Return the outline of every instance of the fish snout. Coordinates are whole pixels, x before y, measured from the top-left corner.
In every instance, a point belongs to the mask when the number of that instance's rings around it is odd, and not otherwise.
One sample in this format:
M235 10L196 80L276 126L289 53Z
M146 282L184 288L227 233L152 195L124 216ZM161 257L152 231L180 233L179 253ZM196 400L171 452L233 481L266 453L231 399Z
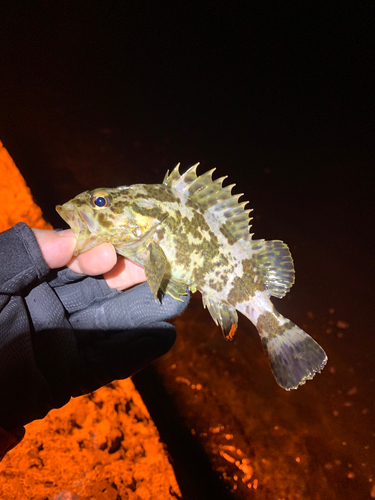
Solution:
M82 228L82 221L75 207L72 203L66 203L63 205L56 205L55 209L65 222L70 226L74 233L76 238Z

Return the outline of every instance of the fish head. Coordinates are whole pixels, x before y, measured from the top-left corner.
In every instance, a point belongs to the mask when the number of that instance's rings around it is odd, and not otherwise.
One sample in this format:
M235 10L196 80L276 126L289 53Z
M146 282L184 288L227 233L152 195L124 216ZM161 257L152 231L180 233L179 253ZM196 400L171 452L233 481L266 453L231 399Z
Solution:
M109 220L109 210L112 200L108 189L99 189L101 190L85 191L62 205L56 205L56 211L71 228L77 241L76 247L74 253L76 255L107 241L102 228L106 225L106 230L110 231L109 224L105 222Z
M61 205L56 205L56 211L71 228L76 239L85 239L85 236L90 236L90 232L89 228L91 224L92 214L87 213L86 211L89 205L88 201L90 200L89 192L86 191L80 194L71 200ZM89 223L89 226L86 222L86 219Z
M72 229L77 242L74 255L84 252L102 243L107 242L112 243L117 250L130 245L129 255L141 249L136 246L144 242L145 236L152 233L152 228L156 227L159 222L152 213L153 202L142 198L141 191L135 186L124 186L117 188L101 188L83 192L64 204L56 206L56 211Z

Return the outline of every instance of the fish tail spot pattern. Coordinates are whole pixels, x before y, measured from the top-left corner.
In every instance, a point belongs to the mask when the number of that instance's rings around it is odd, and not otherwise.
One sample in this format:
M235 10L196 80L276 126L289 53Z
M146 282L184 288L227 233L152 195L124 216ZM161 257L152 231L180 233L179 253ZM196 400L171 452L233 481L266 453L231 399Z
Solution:
M311 380L315 374L321 372L327 362L327 355L317 342L305 332L292 322L288 320L283 324L275 325L276 318L274 318L270 327L266 313L260 316L257 325L264 349L269 358L272 370L278 385L286 390L297 389L299 385L303 385L307 380Z

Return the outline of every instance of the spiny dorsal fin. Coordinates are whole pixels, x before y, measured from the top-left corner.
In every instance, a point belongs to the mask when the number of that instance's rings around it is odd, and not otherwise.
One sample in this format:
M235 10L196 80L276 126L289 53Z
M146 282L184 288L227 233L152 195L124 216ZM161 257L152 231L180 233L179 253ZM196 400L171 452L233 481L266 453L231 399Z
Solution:
M252 236L249 232L251 218L248 217L251 210L244 210L248 202L238 202L243 194L232 195L231 191L235 184L230 185L223 187L222 185L227 176L212 180L212 174L217 169L213 169L197 177L196 172L199 162L191 167L182 176L179 172L179 163L171 173L167 172L163 182L166 185L188 196L192 201L196 202L203 213L206 209L211 213L219 220L223 221L221 231L228 239L232 244L240 239L247 239Z
M197 163L188 169L185 173L181 175L179 171L180 163L178 163L171 173L167 172L163 181L163 184L185 194L188 195L191 193L186 192L190 187L198 178L196 174L196 170L200 163ZM206 172L202 177L207 175L210 172ZM211 173L216 169L212 169Z
M174 187L175 181L179 179L181 176L179 172L180 163L179 162L173 170L172 171L170 175L168 169L163 180L163 184L169 187Z
M269 294L276 297L281 298L288 292L294 283L294 268L293 261L288 246L281 241L277 240L269 241L260 240L252 242L253 259Z

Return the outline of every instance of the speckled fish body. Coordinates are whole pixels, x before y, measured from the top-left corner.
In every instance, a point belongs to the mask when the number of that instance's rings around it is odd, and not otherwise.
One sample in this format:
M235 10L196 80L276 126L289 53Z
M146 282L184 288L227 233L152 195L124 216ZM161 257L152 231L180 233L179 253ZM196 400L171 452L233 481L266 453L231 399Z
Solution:
M167 173L162 184L139 184L114 188L104 188L84 192L56 209L71 227L77 239L76 255L105 242L111 242L118 253L144 267L147 280L156 300L166 293L177 299L186 293L186 286L193 292L199 290L203 297L203 305L207 307L216 324L220 324L225 337L232 339L237 327L237 310L242 313L256 326L278 385L287 390L294 389L321 371L327 361L326 353L307 333L277 312L269 296L283 297L294 283L294 266L288 247L281 241L253 240L249 228L249 210L244 210L247 203L238 201L242 195L231 195L233 185L222 187L224 178L212 180L213 170L197 177L195 165L180 176L178 164L171 174Z

